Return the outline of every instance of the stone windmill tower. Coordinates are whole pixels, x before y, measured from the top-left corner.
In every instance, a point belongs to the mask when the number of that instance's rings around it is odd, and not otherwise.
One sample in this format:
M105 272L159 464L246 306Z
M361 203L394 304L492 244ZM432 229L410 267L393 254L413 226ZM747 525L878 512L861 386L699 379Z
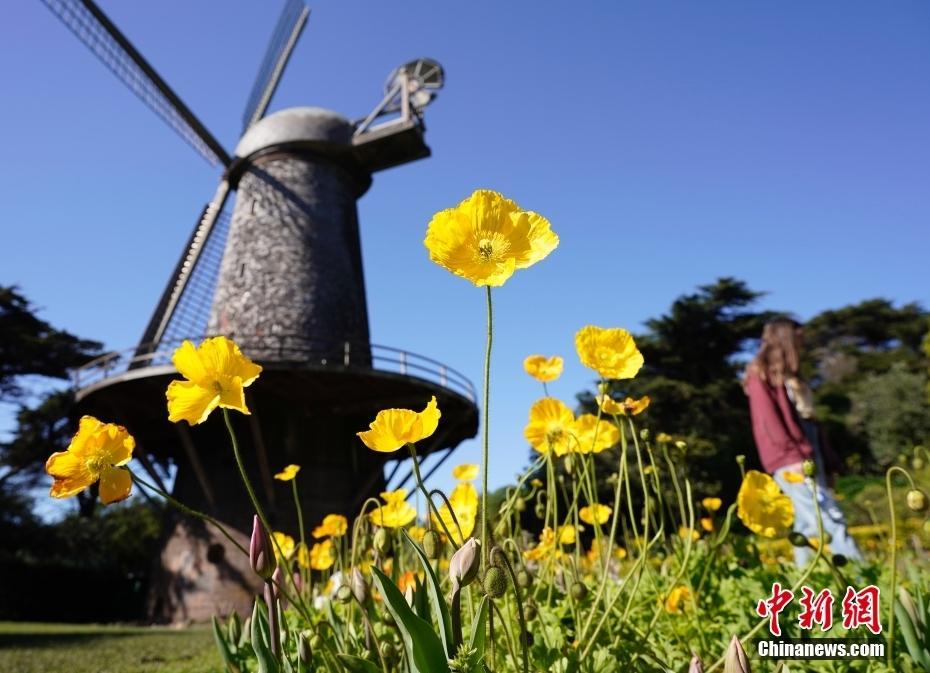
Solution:
M224 169L217 191L199 218L138 346L106 355L73 373L80 411L126 425L138 440L136 456L153 481L170 486L178 500L209 513L244 536L250 528L251 508L240 486L221 422L194 427L167 422L164 390L175 374L169 358L181 341L221 333L236 339L244 352L264 366L263 376L248 390L252 416L236 416L237 433L246 450L259 493L276 527L294 532L294 512L288 490L271 476L288 462L301 464L301 491L305 516L311 524L330 511L352 515L366 497L376 493L386 484L384 457L364 449L355 436L379 409L392 406L422 408L433 394L439 399L444 419L430 443L422 447L434 470L463 439L474 436L477 426L474 387L463 375L429 358L370 343L356 201L370 186L374 172L430 156L424 140L423 110L443 83L442 67L427 58L408 63L391 72L381 101L367 117L355 122L321 108L294 108L264 115L310 12L299 0L287 0L245 110L243 134L231 157L92 0L43 0L59 19L133 91L202 156ZM151 616L167 620L204 619L217 612L247 608L254 588L248 565L223 538L189 519L170 518L150 600ZM395 462L388 480L392 480L401 463Z

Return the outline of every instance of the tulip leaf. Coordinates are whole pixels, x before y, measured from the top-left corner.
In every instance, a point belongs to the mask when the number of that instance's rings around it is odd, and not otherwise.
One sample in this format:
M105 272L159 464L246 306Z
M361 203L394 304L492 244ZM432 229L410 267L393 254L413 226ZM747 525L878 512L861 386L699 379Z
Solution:
M369 661L356 656L340 653L336 656L340 662L349 673L380 673L379 668Z
M441 642L430 624L416 615L411 609L395 584L378 568L371 567L373 580L394 620L401 634L412 673L449 673L448 660Z
M240 673L240 670L234 659L227 642L220 629L219 622L215 614L212 618L213 635L218 648L223 659L228 673Z
M425 552L412 540L406 530L402 530L403 535L413 548L417 555L425 572L425 582L435 618L440 628L439 633L444 648L448 658L452 658L455 654L453 647L452 623L450 614L444 598L440 583Z
M469 666L472 671L480 670L478 665L483 660L486 641L486 636L487 630L486 625L488 613L488 596L483 596L479 605L477 613L472 623L472 630L469 644L469 648L472 652L469 658Z
M270 638L268 622L260 600L256 599L251 622L251 642L258 664L258 673L278 673L278 668L276 660L269 647Z

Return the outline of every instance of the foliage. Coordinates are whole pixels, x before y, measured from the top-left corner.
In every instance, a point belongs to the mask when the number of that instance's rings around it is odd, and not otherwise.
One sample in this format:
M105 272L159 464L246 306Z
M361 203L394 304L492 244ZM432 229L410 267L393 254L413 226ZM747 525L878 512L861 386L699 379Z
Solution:
M59 330L37 317L36 310L17 288L0 286L0 402L19 399L25 393L17 381L22 376L35 375L61 379L66 378L68 369L82 364L98 354L101 348L101 343L79 338L66 331Z
M930 410L922 394L927 384L927 376L920 370L909 370L903 362L894 362L887 371L865 375L850 392L851 409L848 418L849 426L855 429L867 441L874 459L883 467L889 466L901 451L913 445L930 442Z

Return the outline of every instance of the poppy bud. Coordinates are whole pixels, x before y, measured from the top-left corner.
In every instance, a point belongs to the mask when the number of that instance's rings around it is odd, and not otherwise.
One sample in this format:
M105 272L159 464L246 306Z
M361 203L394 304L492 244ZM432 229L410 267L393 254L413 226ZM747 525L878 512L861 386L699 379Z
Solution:
M438 559L441 554L443 546L441 537L435 530L428 530L424 535L422 542L423 549L427 557L432 560Z
M678 440L675 442L675 446L679 449L683 451L687 450L687 443L682 440Z
M739 466L742 467L745 465L745 461L746 457L742 454L738 454L735 458L736 461Z
M797 531L794 531L789 534L788 539L791 544L796 547L805 547L809 546L808 539L801 533Z
M384 606L380 612L381 621L385 624L392 627L395 623L393 616L389 610Z
M579 601L583 600L587 596L588 590L585 584L581 582L576 582L572 584L570 590L571 594L574 599Z
M357 600L360 604L364 604L368 596L368 585L364 577L358 568L353 568L350 578L350 582L351 590Z
M297 651L300 662L307 666L311 665L312 657L312 650L310 642L303 631L298 635L298 644Z
M691 661L689 666L688 673L704 673L704 669L701 661L697 654L694 654Z
M382 658L388 663L393 662L398 652L391 642L382 642L379 647L380 653Z
M335 597L338 603L347 604L352 600L353 596L353 592L351 588L347 585L343 583L338 589Z
M491 598L499 598L505 594L507 589L507 581L505 571L498 566L491 566L486 571L483 583L485 593Z
M545 515L545 507L542 503L538 503L535 507L534 512L537 518L542 519Z
M912 459L912 467L915 471L919 471L923 469L925 465L924 460L919 456Z
M915 512L924 512L927 508L927 499L925 494L919 489L910 489L906 495L906 501L909 509Z
M816 473L816 466L813 460L807 459L802 464L802 471L805 476L810 477L814 477Z
M249 551L250 564L253 571L264 580L270 580L276 568L276 559L271 547L271 542L258 516L256 514L253 518L253 527Z
M310 638L309 643L311 650L316 650L322 648L323 644L323 640L321 636L317 634L315 634Z
M530 588L533 583L533 576L527 569L523 568L517 572L516 577L517 584L522 588Z
M454 588L464 588L473 582L478 572L480 561L480 542L472 537L465 541L462 547L452 555L449 565L449 575Z
M521 513L526 510L526 500L522 498L518 498L515 503L515 507L516 511Z
M524 605L524 615L526 620L529 621L535 619L538 614L538 610L535 603L529 602Z
M738 638L734 635L731 640L725 656L723 673L751 673L746 654Z
M390 534L388 532L385 528L379 528L375 534L373 542L373 547L380 555L385 556L390 553L392 547Z
M647 427L640 430L640 438L644 441L648 441L650 437L650 433Z
M846 566L848 562L847 556L840 554L834 554L832 560L834 566L838 568Z

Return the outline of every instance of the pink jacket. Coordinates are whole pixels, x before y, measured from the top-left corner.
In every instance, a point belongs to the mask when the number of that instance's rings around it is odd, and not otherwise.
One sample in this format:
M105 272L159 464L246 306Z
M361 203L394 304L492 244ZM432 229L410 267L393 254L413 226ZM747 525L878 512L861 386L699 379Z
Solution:
M789 399L784 386L773 386L763 381L757 374L750 372L746 382L746 390L749 400L753 433L760 460L765 470L771 474L781 467L798 463L813 457L813 449L805 436L797 417L793 404Z

